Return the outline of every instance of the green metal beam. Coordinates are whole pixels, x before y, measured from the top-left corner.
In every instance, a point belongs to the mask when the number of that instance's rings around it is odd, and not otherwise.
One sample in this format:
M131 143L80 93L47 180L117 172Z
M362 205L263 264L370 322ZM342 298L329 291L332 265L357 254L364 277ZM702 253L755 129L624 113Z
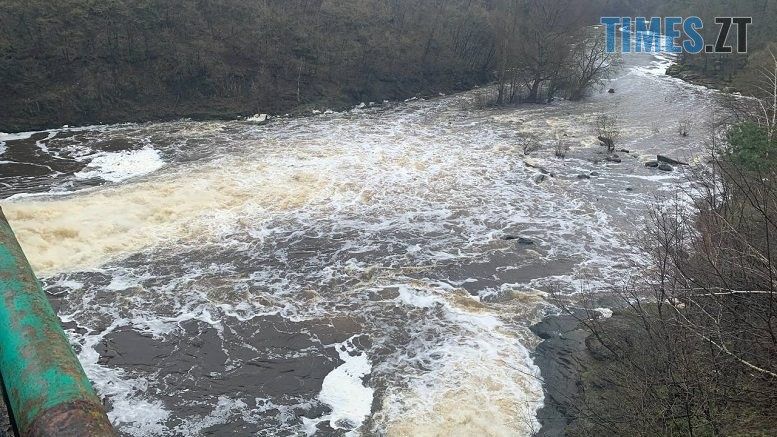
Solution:
M115 436L114 431L60 324L1 209L0 210L0 372L8 396L10 409L19 432L23 436Z

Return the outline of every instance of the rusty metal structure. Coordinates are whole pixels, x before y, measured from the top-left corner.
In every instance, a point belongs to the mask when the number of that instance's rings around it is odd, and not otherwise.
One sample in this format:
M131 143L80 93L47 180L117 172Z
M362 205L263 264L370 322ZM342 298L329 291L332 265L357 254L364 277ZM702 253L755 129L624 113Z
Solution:
M115 432L98 397L95 393L29 263L4 215L0 209L0 370L9 405L17 430L22 437L85 436L116 436Z

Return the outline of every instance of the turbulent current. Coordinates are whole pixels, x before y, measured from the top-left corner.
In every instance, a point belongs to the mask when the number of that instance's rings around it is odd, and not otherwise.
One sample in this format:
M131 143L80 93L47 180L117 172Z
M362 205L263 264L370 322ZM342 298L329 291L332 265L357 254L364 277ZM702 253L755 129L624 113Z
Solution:
M616 93L597 92L587 100L503 109L477 109L477 90L452 96L370 105L339 113L330 111L301 118L276 117L261 126L249 121L148 123L72 128L0 136L0 203L51 298L87 372L109 409L109 416L122 434L135 436L196 435L526 435L540 427L535 413L544 404L541 378L531 354L537 340L527 327L555 310L547 297L551 289L565 293L618 287L646 266L640 241L649 205L670 194L683 179L681 172L663 173L642 164L659 153L694 162L702 154L706 133L701 124L686 138L676 133L678 118L710 119L717 94L662 75L670 60L635 54L608 83ZM599 114L617 114L623 127L621 163L606 162L590 127ZM548 147L525 158L518 143L524 134L537 135ZM572 147L565 160L552 156L557 139Z

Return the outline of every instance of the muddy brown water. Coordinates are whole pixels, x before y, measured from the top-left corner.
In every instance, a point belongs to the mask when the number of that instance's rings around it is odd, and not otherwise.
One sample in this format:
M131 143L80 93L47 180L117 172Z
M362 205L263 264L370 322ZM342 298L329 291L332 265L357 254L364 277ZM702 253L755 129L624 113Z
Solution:
M552 288L567 293L618 286L643 270L646 260L638 244L648 206L672 194L683 181L682 172L663 173L642 164L660 152L698 165L708 135L702 121L686 139L675 132L679 115L707 121L717 106L715 93L662 75L668 60L644 55L631 57L604 89L585 101L489 110L475 110L476 91L451 96L371 106L301 118L276 118L262 125L246 121L144 123L76 128L0 136L0 202L53 301L86 370L109 409L109 417L123 435L528 435L539 427L535 412L544 404L540 377L531 355L538 339L527 327L555 310L545 297ZM621 163L605 162L591 130L593 119L601 113L618 113L623 126ZM525 133L540 135L547 147L527 158L521 154L518 138ZM559 138L572 146L566 159L553 158L552 144ZM555 175L536 184L537 166Z

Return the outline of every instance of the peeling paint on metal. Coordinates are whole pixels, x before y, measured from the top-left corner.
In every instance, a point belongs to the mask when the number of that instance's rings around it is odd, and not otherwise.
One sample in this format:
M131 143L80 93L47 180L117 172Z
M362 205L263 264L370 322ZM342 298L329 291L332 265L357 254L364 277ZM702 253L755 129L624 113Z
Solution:
M21 435L84 435L103 436L114 435L102 406L60 326L58 319L50 305L9 224L0 209L0 308L0 368L14 419Z

